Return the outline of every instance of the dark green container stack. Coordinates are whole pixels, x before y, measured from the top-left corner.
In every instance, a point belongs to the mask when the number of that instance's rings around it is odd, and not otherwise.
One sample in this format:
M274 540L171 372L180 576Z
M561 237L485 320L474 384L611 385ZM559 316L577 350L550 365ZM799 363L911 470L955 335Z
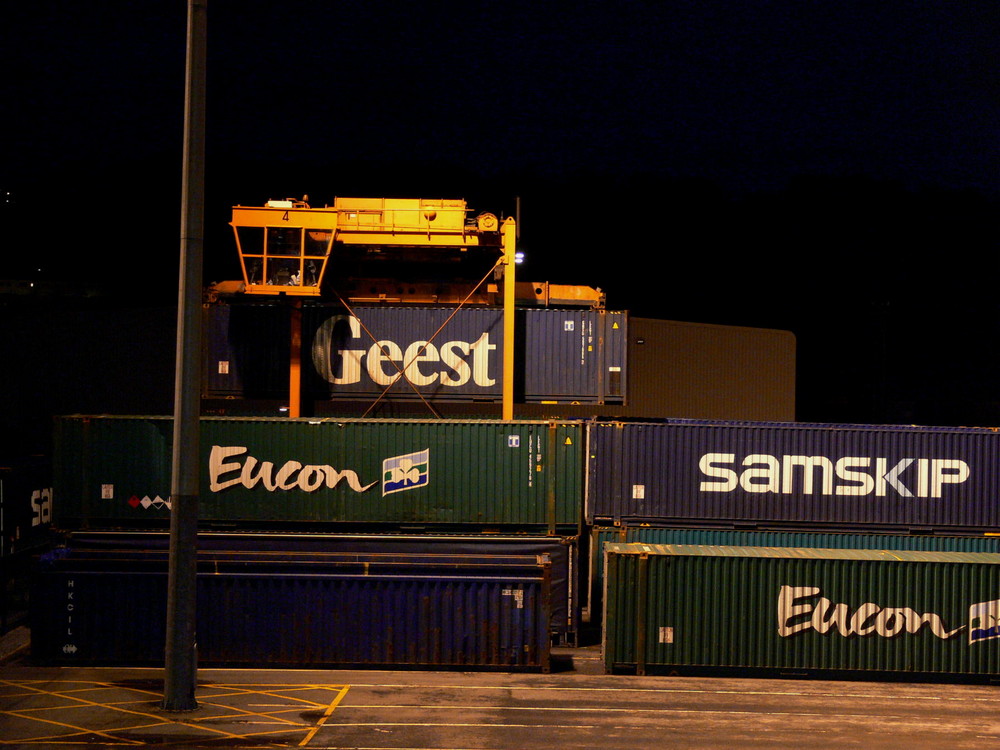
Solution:
M413 525L447 529L508 529L576 532L582 509L584 424L561 421L293 419L204 417L201 422L201 522L242 529L299 524L396 528ZM144 528L168 525L173 419L161 417L72 416L57 419L54 511L57 524L64 528Z
M606 544L604 661L607 672L668 673L728 672L852 677L899 676L920 680L989 680L1000 676L1000 554L979 553L630 544Z

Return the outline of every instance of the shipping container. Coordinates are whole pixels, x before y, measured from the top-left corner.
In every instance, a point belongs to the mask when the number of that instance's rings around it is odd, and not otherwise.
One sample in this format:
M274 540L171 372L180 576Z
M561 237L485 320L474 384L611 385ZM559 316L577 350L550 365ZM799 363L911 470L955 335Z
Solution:
M603 653L606 671L693 673L699 672L834 677L905 677L910 680L991 680L1000 675L1000 554L977 553L623 544L606 544Z
M350 313L341 307L305 303L301 311L302 393L308 400L367 399L498 402L502 397L504 310L496 308L357 306ZM602 310L516 309L516 395L519 401L549 401L589 403L621 403L625 400L627 379L627 314ZM272 398L288 392L291 318L289 305L221 304L205 306L205 374L203 395L208 398Z
M52 487L51 462L48 457L39 455L20 458L0 464L0 557L6 558L46 545L49 540L49 532L52 516Z
M594 527L590 528L589 574L590 580L588 601L599 602L604 583L604 546L609 543L668 545L778 547L837 549L860 549L1000 553L1000 536L857 533L731 529L707 529L684 527L623 526L616 527Z
M455 668L466 670L549 671L549 562L544 556L339 555L311 553L274 557L231 551L199 554L197 581L197 643L199 663L207 666ZM163 664L166 622L167 557L105 553L49 555L35 577L32 595L31 656L42 664L72 665L154 666Z
M667 420L647 423L601 422L590 427L588 455L587 519L592 523L634 521L697 525L768 524L805 529L1000 531L1000 433L992 429L774 423L750 423Z
M23 456L0 465L0 585L4 594L0 599L0 633L5 633L23 620L27 612L28 588L32 558L51 545L52 489L51 464L47 456Z
M324 524L393 528L542 531L553 534L562 529L575 535L582 515L584 424L571 422L460 420L352 420L237 418L205 418L201 419L199 516L204 525L220 524L244 529L296 525L316 531ZM169 517L173 419L166 417L73 416L56 419L54 476L55 520L62 528L166 527Z
M528 309L518 312L524 319L524 400L529 401L553 401L570 403L619 404L626 401L628 335L626 314L620 311Z
M205 305L203 320L203 392L207 395L226 398L287 399L289 391L292 306L286 303L232 305Z
M576 537L513 535L493 535L377 534L200 532L197 546L203 554L229 551L278 557L306 554L417 554L479 557L496 556L546 556L550 564L550 631L555 645L577 646L580 633L582 574ZM68 535L65 545L77 555L91 555L102 552L120 553L126 550L162 554L169 546L169 534L165 531L78 531Z

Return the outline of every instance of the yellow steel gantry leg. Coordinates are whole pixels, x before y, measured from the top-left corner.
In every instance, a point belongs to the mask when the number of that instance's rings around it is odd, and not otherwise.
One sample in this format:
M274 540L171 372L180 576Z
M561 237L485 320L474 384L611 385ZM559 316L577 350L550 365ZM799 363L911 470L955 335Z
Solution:
M301 416L301 377L302 307L300 299L292 302L290 321L291 326L290 335L290 359L288 418L297 418Z
M503 221L501 229L504 254L503 282L504 288L504 343L502 405L502 419L508 421L513 420L514 386L515 323L514 316L515 294L515 266L516 228L514 219L509 217Z

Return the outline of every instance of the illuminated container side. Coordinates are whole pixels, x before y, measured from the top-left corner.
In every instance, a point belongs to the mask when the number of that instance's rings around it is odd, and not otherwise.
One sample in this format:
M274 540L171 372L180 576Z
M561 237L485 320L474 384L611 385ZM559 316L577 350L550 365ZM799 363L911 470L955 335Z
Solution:
M604 607L604 658L606 671L693 673L713 672L830 677L906 676L910 680L991 679L1000 671L1000 554L973 553L624 544L607 544Z
M587 518L591 523L644 521L664 525L724 525L736 523L768 524L805 530L958 531L1000 531L1000 432L979 428L662 420L641 423L599 422L590 428Z
M485 528L556 531L560 527L576 528L580 519L583 488L584 424L554 421L207 418L201 418L201 489L198 514L203 524L224 524L242 528L297 525L350 524L388 528L415 524L428 527ZM141 528L167 526L169 514L172 418L164 417L69 416L56 419L54 473L54 515L60 527Z
M357 306L352 317L341 307L309 303L302 310L302 390L306 398L320 400L383 398L393 401L425 399L432 402L500 401L502 397L503 311L496 308L465 308L398 306ZM628 333L627 313L600 310L519 309L514 313L517 322L516 395L523 402L622 403L626 398ZM280 398L289 391L289 305L273 304L221 304L204 308L204 397L209 398Z
M590 578L589 590L592 596L599 597L604 587L604 546L610 543L658 545L735 546L762 547L786 547L820 549L858 549L881 550L1000 553L1000 536L865 533L761 530L710 528L627 526L615 527L593 527L590 531Z

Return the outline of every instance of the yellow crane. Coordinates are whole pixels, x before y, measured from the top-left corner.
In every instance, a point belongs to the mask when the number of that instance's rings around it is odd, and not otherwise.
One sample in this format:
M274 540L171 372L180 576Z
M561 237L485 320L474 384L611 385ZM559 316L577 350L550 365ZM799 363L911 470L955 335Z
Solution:
M500 220L492 212L471 216L465 200L437 199L336 198L332 206L311 207L306 200L271 200L261 207L234 206L231 220L243 273L242 283L216 285L216 291L238 291L248 294L315 298L329 291L346 305L359 302L412 302L454 304L502 302L504 310L503 419L513 419L514 358L515 250L516 227L513 217ZM292 417L300 415L299 377L301 338L300 318L293 316L292 363L289 412ZM436 266L436 275L400 279L399 268L416 269ZM479 278L457 279L456 270L470 267L486 273Z

